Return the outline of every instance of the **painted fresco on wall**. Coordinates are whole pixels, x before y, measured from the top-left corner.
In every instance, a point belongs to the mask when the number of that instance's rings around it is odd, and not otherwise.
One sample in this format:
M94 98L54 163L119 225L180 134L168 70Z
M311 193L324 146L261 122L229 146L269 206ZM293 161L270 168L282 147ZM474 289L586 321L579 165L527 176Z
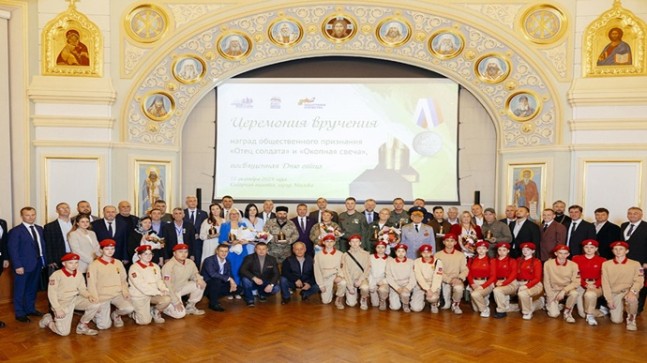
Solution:
M323 24L322 29L325 36L332 41L341 43L350 40L355 34L357 30L356 25L354 20L348 16L339 14L336 14L326 19Z
M225 58L233 60L239 60L248 56L251 51L252 45L251 39L245 34L238 32L233 32L222 35L217 43L219 53Z
M136 179L135 184L136 185L135 196L135 209L139 216L145 216L157 200L164 200L168 205L172 205L170 198L171 194L170 177L170 161L141 160L135 160Z
M507 200L508 204L514 205L518 207L524 206L528 208L530 212L530 218L534 220L540 220L543 207L544 200L542 191L545 183L545 164L510 164L508 167L508 195Z
M201 58L191 55L186 55L178 58L173 65L172 71L175 78L182 83L189 84L197 82L203 78L206 71L206 64Z
M406 43L411 38L411 26L403 19L396 17L391 17L383 20L376 28L376 35L379 41L385 46L394 47L400 46Z
M303 38L303 27L295 20L287 18L276 19L269 28L268 35L270 40L275 44L284 47L291 47L298 43Z
M173 99L168 93L164 92L155 92L148 95L143 101L142 106L145 115L152 120L157 121L163 121L170 117L173 112L175 108L175 104Z
M441 59L450 59L459 55L463 49L464 45L464 40L460 34L450 29L446 29L435 33L431 37L429 43L429 47L432 54Z
M498 83L504 80L510 72L510 64L502 55L490 54L484 56L477 61L475 70L479 78L483 81L489 83Z
M513 94L507 101L507 110L508 114L513 120L520 121L528 121L537 115L541 108L540 100L531 92L520 91Z

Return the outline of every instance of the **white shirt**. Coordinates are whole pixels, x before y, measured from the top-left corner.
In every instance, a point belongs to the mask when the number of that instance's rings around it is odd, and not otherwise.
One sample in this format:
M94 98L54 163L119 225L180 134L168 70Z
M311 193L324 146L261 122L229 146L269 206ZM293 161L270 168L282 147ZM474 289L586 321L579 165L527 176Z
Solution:
M513 233L516 238L518 234L526 219L517 219L515 222L515 226L513 232Z
M35 227L35 225L28 224L24 222L22 224L26 227L30 234L31 235L32 235L36 238L37 246L38 244L39 253L40 253L39 257L41 257L43 256L43 252L41 244L40 237L38 231ZM34 226L34 230L35 232L33 235L31 227Z
M71 220L66 221L61 219L57 219L58 222L62 232L65 245L65 249L66 253L72 252L68 242L68 237L67 239L68 234L72 228L72 224Z
M635 225L634 226L632 233L632 234L635 232L639 225L642 221L639 221L634 223L630 222L629 223L626 228L623 232L626 241L630 236L629 237L628 233L631 228L631 225Z
M479 227L482 227L484 221L483 217L476 217L475 215L474 219L476 223Z
M597 222L595 225L596 233L600 233L599 232L603 226L608 222L606 221L603 222L598 224Z

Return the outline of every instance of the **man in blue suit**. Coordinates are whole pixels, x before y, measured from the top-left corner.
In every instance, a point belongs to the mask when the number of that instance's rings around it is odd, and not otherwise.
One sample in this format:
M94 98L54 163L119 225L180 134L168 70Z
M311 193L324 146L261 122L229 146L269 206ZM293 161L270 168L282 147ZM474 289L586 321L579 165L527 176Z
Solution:
M31 207L23 207L20 212L23 222L12 229L9 233L8 249L12 265L15 273L13 302L16 320L27 323L31 321L28 316L43 316L43 313L36 310L35 303L37 291L40 284L41 273L42 269L45 265L45 247L43 229L42 227L34 224L36 219L36 210Z
M231 273L231 264L226 258L229 252L229 246L225 244L220 244L216 250L216 254L206 258L203 263L201 273L207 285L205 293L209 300L209 308L216 311L223 312L224 308L219 304L218 300L222 297L230 294L238 289Z
M195 240L193 246L193 251L188 252L191 256L195 256L195 260L197 265L202 261L203 241L199 237L201 226L204 221L208 218L207 212L198 208L198 201L196 197L192 195L186 197L186 203L187 207L184 211L184 221L192 224L195 232Z
M117 207L110 205L108 205L103 208L103 219L96 220L91 223L93 230L96 234L97 238L99 242L105 239L113 239L116 243L114 258L121 260L128 259L127 245L130 232L125 220L116 218L117 214Z
M297 241L304 242L306 249L306 254L314 258L314 247L312 242L309 237L310 231L315 224L317 224L316 220L308 216L308 209L306 204L301 203L297 205L297 216L290 220L296 225L299 236Z
M293 244L292 249L293 254L283 261L282 268L282 275L280 279L280 286L282 299L280 303L284 305L290 302L290 289L300 289L300 295L303 300L307 300L310 296L319 292L319 289L314 276L314 261L312 256L306 255L306 245L302 242L298 241Z

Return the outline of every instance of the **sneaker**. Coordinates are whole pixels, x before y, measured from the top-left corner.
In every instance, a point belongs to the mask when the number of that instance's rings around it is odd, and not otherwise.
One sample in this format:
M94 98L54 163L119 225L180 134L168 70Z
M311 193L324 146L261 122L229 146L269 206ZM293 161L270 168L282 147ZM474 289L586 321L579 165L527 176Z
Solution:
M630 331L636 331L637 329L635 318L635 314L634 316L631 316L631 315L627 317L626 324L626 329Z
M196 308L195 305L188 304L185 309L187 315L204 315L206 311Z
M255 307L255 304L252 300L251 302L247 302L247 307L251 308Z
M360 303L360 309L363 310L368 310L368 305L367 298L361 298Z
M609 308L603 305L601 306L600 306L599 310L603 317L604 316L605 316L609 314Z
M575 320L570 312L568 313L564 313L563 316L564 320L568 323L575 323Z
M386 301L382 300L379 303L379 310L381 311L385 311L387 309L386 305Z
M76 334L94 336L98 334L98 330L90 329L87 324L81 323L80 322L77 326L76 330Z
M346 307L344 306L343 301L343 297L337 297L335 301L335 305L337 309L342 310Z
M124 326L123 320L119 314L117 314L117 311L115 311L111 313L111 319L113 322L114 327L119 328Z
M589 314L587 314L586 319L587 324L591 326L597 326L598 324L598 323L594 316Z
M527 314L523 314L522 318L525 320L531 320L533 316L533 314L531 313Z
M439 312L439 309L437 304L431 304L431 313L436 314L440 313Z
M151 309L153 310L152 314L152 318L155 323L160 324L164 323L165 321L165 319L161 316L161 312L158 311L160 310L155 309Z
M485 318L489 318L490 316L490 308L488 307L486 307L480 314L481 317Z
M516 312L520 311L519 306L518 304L509 304L509 306L507 310L509 312Z
M39 327L41 328L45 328L49 326L49 322L50 324L53 320L53 319L52 315L48 313L49 314L45 314L39 322Z
M496 313L492 316L496 319L501 319L507 317L507 313L505 312L494 312Z
M234 295L228 295L227 298L229 300L233 300L234 299Z
M453 304L452 308L452 312L457 315L459 315L463 313L461 309L460 308L459 304Z
M538 305L535 311L544 309L546 305L545 301L546 301L544 296L540 296L537 302Z
M403 311L406 313L410 313L411 311L410 306L409 308L409 304L403 304Z
M234 298L237 300L241 300L242 298L240 294L235 294Z

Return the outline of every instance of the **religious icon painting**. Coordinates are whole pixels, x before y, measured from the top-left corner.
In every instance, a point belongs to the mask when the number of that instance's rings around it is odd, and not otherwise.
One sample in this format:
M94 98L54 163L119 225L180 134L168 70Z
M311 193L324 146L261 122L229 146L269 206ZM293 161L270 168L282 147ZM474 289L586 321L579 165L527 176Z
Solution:
M348 41L356 34L357 30L356 22L349 16L342 14L337 14L327 18L322 25L323 34L330 40L336 43L342 43Z
M164 121L171 116L175 109L175 102L171 95L165 92L154 92L147 95L142 103L142 108L145 115L150 119L154 121Z

